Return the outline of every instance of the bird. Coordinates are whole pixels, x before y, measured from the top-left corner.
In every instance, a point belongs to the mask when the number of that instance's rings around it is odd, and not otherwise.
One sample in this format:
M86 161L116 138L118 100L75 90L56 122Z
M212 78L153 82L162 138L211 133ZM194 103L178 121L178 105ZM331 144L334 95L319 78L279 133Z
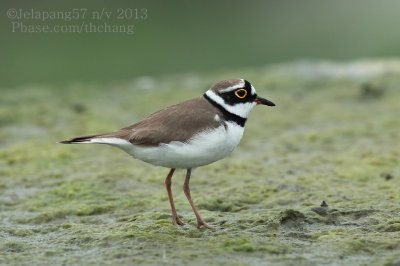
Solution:
M170 205L172 217L172 224L181 226L185 224L179 217L176 210L171 188L173 174L176 169L186 169L186 175L183 190L197 220L197 228L215 229L215 227L206 223L198 211L192 199L189 184L193 169L202 166L210 164L223 158L230 154L240 142L244 132L244 127L250 111L257 105L276 106L273 102L257 95L255 88L247 80L235 78L220 81L213 85L202 95L159 110L133 124L111 132L76 137L58 142L62 144L107 144L120 148L134 158L156 166L162 166L170 169L165 179L165 185Z

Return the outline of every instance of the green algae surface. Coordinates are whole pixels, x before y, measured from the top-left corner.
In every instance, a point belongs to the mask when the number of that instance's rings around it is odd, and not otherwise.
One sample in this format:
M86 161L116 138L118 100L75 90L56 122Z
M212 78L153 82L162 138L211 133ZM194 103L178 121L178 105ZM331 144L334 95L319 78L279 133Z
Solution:
M226 71L212 74L186 74L154 78L144 77L131 81L105 85L75 84L62 88L45 87L36 85L1 89L0 108L0 263L23 265L135 264L254 265L399 265L400 258L400 61L364 61L342 64L323 62L302 62L262 68ZM196 229L196 220L182 192L185 171L177 171L173 179L173 191L178 212L187 225L180 227L172 226L164 179L169 169L152 166L133 159L116 148L99 145L57 145L57 141L74 136L113 130L129 124L160 108L203 93L207 87L219 80L241 76L252 82L260 95L276 103L275 108L257 107L251 114L241 143L231 156L213 164L194 170L191 186L192 195L206 221L215 226L216 230Z

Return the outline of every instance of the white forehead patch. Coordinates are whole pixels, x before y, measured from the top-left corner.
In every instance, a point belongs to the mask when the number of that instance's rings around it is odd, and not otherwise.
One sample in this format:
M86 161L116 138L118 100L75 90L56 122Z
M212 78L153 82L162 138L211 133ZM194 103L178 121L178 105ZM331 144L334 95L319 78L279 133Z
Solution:
M244 86L245 84L244 79L240 79L240 82L236 85L229 87L225 89L219 91L222 93L233 91L239 88L245 87Z
M251 94L254 95L256 94L255 87L254 89L253 85L251 85Z

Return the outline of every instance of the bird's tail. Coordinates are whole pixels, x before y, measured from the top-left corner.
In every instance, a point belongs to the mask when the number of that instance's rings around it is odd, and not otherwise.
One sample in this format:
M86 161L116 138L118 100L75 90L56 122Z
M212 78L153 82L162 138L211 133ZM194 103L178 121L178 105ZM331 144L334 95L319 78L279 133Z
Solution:
M91 134L93 135L88 135L76 137L65 140L59 142L57 143L64 144L76 144L91 143L95 143L91 140L95 139L100 138L106 134Z

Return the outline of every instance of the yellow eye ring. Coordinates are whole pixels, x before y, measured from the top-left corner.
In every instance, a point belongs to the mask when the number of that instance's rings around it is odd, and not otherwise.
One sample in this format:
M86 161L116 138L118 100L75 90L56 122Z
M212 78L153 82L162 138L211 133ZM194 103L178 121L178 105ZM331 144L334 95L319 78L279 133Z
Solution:
M239 89L234 92L236 97L240 98L241 99L245 98L247 95L247 90L243 89Z

